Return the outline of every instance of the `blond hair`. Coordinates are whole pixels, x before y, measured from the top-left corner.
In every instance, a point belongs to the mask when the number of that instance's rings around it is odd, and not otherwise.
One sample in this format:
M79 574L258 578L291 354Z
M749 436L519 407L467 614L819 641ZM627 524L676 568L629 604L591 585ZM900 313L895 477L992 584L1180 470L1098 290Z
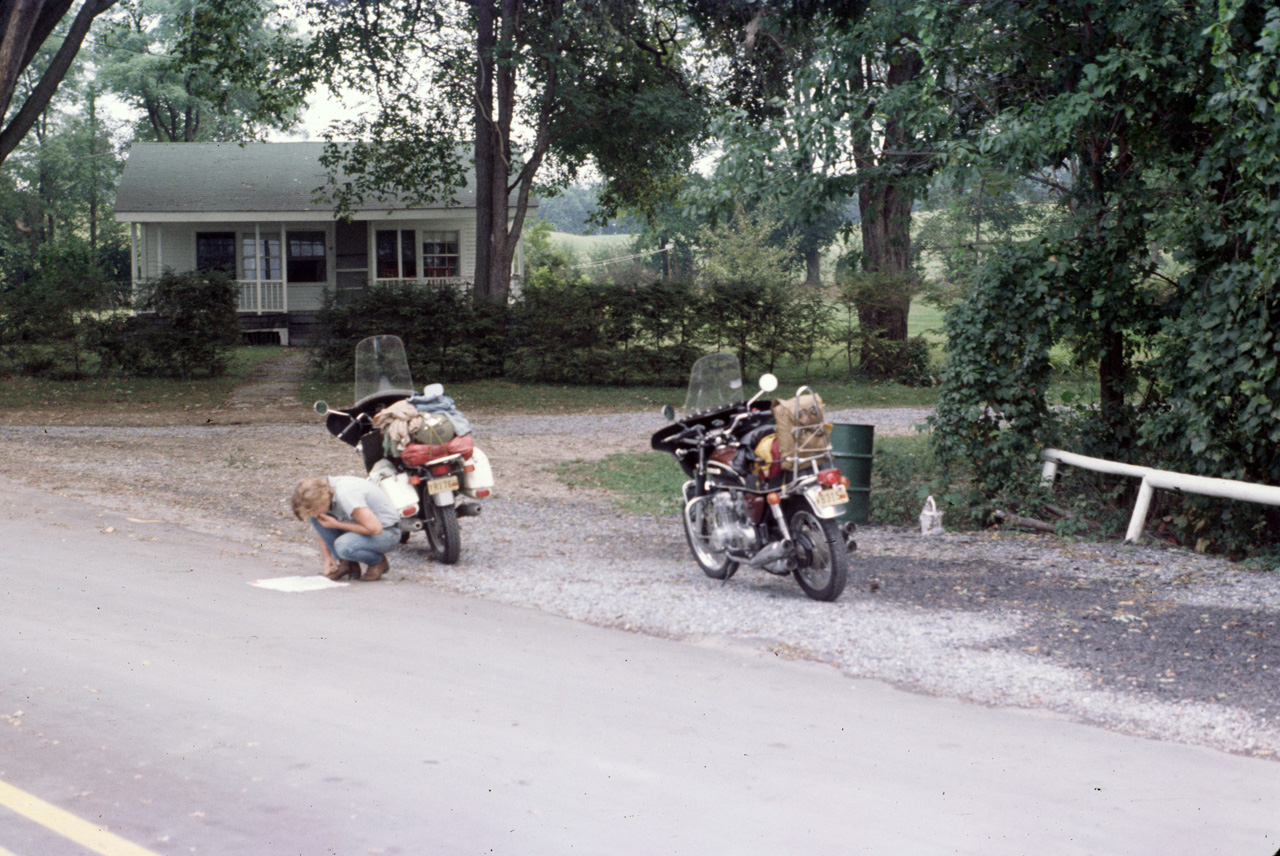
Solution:
M319 477L301 479L295 488L291 500L291 505L293 512L298 519L302 520L328 510L332 503L334 492L327 478Z

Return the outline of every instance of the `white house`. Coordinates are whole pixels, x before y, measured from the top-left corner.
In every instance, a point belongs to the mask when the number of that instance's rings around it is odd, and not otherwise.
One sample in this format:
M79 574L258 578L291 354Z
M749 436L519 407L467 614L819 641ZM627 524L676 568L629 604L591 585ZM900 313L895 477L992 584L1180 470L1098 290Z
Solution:
M327 291L340 297L376 281L409 281L427 286L470 287L474 276L476 238L474 181L455 193L454 200L412 209L397 202L368 202L356 208L350 221L336 220L331 206L317 200L328 179L320 162L324 142L273 142L269 143L135 143L130 149L116 197L116 219L131 225L133 285L165 272L217 268L233 273L239 288L242 327L260 341L306 341ZM517 250L514 276L523 276L523 246Z

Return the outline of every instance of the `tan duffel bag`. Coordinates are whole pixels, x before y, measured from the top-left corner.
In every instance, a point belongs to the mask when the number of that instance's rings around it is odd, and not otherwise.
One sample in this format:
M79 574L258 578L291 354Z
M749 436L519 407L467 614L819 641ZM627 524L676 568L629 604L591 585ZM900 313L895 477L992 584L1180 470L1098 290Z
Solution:
M815 459L832 455L829 437L833 425L824 421L823 401L817 393L803 391L797 398L775 400L771 408L776 425L782 468L791 471L795 470L798 464L804 465Z

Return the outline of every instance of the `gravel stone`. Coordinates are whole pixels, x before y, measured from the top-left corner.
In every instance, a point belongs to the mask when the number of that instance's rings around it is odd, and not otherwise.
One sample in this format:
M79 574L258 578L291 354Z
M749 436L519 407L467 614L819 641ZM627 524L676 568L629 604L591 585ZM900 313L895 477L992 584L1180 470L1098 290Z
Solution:
M477 443L491 456L498 484L481 517L462 520L462 560L454 566L436 565L420 535L392 555L385 596L406 585L424 586L543 611L576 620L701 644L758 646L780 657L825 662L848 675L882 680L912 691L984 704L1039 709L1120 731L1273 759L1280 747L1280 577L1209 557L1161 547L1067 541L1007 532L953 533L925 538L916 530L875 526L860 529L848 589L835 604L811 602L793 580L745 567L726 583L705 578L688 553L678 517L622 513L601 491L566 487L553 474L564 460L595 460L615 451L647 451L649 435L664 422L654 413L535 415L471 413ZM0 446L0 477L86 500L112 520L113 537L145 538L149 520L163 520L226 536L277 562L282 574L315 573L319 565L309 530L289 513L287 497L298 477L361 472L359 455L324 432L320 420L297 405L247 413L241 397L233 410L191 415L184 424L70 426L28 414L0 414L7 442ZM840 410L831 421L875 425L877 436L911 433L927 410ZM104 529L103 519L78 522Z

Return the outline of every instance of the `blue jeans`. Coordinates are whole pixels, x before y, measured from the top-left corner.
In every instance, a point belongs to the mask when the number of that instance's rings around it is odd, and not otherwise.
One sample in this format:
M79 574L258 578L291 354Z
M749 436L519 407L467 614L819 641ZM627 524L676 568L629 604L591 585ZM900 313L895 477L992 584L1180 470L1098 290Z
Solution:
M371 536L324 527L313 517L310 522L324 541L332 555L339 560L350 560L372 566L381 562L384 555L400 544L400 532L398 526L384 528L380 534Z

